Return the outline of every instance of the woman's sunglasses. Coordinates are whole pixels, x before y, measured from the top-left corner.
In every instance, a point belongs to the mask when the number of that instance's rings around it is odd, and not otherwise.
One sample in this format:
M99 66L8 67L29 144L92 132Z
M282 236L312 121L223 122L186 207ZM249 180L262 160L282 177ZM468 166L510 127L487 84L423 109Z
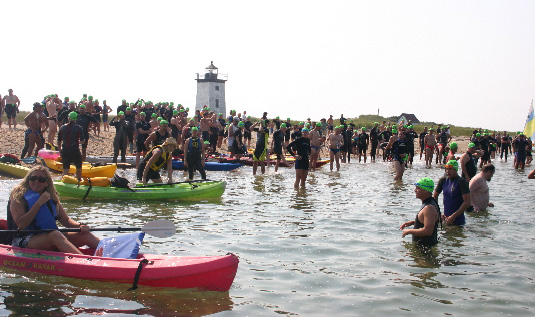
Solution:
M40 183L44 183L48 180L47 177L37 176L30 176L28 179L33 182L35 181L39 181Z

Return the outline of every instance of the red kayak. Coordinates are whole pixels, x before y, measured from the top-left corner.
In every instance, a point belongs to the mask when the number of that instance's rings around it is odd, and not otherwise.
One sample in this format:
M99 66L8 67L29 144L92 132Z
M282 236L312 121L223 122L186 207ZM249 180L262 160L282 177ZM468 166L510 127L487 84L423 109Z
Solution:
M80 255L31 249L22 249L0 244L0 263L3 268L35 272L45 274L96 281L114 282L134 284L136 273L140 269L137 285L157 287L184 288L193 288L201 290L227 292L230 288L236 275L239 259L231 253L223 256L193 257L138 254L137 259L127 259L93 256L95 250L89 249L80 249L85 255Z

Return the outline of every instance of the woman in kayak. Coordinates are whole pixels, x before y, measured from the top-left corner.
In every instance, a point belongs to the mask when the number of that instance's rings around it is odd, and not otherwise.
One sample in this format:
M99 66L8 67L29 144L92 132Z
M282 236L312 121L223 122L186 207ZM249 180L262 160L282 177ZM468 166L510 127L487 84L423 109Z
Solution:
M96 248L100 240L89 231L89 226L73 220L67 215L56 193L51 176L47 168L43 166L33 167L17 186L11 192L7 216L9 229L15 230L19 229L24 230L58 229L56 222L58 221L67 228L80 228L81 232L74 232L62 233L56 230L46 233L32 233L14 236L11 244L16 247L54 251L56 250L67 253L82 254L78 248L85 245L91 248Z

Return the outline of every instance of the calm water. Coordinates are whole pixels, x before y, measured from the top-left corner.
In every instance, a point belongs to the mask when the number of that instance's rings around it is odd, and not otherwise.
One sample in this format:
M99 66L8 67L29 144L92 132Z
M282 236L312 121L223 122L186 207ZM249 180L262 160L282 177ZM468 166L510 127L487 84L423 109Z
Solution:
M142 252L181 255L222 255L230 251L240 257L240 266L234 283L229 293L181 291L143 287L134 292L127 292L128 285L90 282L32 274L21 275L13 271L0 271L0 314L79 314L204 315L208 314L253 316L296 315L410 315L426 313L445 315L481 314L532 315L535 307L535 253L533 193L535 182L527 179L528 171L515 171L509 163L496 162L497 172L489 184L495 208L468 217L465 228L443 227L439 244L428 253L423 253L410 243L410 237L401 238L400 223L414 219L421 202L414 197L414 183L419 177L429 176L436 180L444 173L440 167L426 168L418 161L406 173L402 182L392 182L393 168L385 163L343 164L340 172L329 173L327 167L310 174L306 191L293 190L294 170L284 168L277 173L271 167L266 175L253 177L251 166L231 172L211 172L209 179L225 179L229 184L221 200L187 203L172 203L62 200L72 218L94 225L108 226L125 225L140 226L159 217L172 220L180 230L173 238L162 239L146 236ZM0 209L5 210L9 191L17 181L0 179ZM133 170L125 173L133 179Z

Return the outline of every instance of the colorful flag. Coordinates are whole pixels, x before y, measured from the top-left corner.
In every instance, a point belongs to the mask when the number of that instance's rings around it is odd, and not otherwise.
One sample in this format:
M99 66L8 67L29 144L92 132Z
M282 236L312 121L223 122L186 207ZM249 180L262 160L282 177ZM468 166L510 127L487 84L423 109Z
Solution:
M523 134L527 137L531 137L532 140L535 140L535 119L534 112L533 99L530 107L524 130Z

